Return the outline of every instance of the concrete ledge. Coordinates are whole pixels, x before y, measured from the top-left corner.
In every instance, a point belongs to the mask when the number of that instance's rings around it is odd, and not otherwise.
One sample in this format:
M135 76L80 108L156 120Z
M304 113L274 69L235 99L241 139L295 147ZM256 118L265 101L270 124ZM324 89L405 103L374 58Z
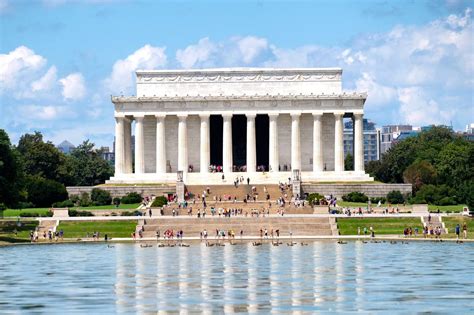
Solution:
M85 192L90 194L93 188L98 188L107 191L111 194L112 198L117 197L121 197L126 195L131 192L135 192L140 194L143 196L155 195L157 196L162 195L168 193L175 193L175 186L171 185L138 185L131 184L127 185L110 185L88 186L70 186L66 187L67 191L69 195L79 195Z

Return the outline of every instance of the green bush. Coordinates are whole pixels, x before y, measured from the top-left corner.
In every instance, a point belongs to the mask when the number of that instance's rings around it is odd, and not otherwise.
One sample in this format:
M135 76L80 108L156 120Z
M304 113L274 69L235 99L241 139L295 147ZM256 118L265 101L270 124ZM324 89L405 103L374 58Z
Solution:
M135 211L123 211L121 214L121 216L140 216L143 214L139 211L137 210Z
M5 204L4 203L0 203L0 211L6 210L7 208Z
M152 207L162 207L167 204L167 198L164 196L160 196L156 197L152 204Z
M308 195L306 199L309 203L309 204L313 205L315 204L319 204L319 200L320 200L324 198L325 197L317 193L312 193Z
M99 206L104 205L110 205L112 202L112 198L109 192L98 188L93 188L91 192L91 199L94 204L95 205Z
M48 211L44 214L42 214L35 212L21 212L19 216L22 217L51 217L53 216L53 212L52 211Z
M379 200L382 204L386 203L386 198L384 197L374 197L370 198L371 203L374 204L378 204Z
M363 193L359 192L352 192L350 193L342 196L343 201L350 202L366 202L368 201L368 197Z
M69 210L68 212L70 217L88 217L93 216L95 215L91 212L87 211Z
M450 197L444 197L438 201L438 205L443 206L454 205L458 204L457 203L455 199L456 198Z
M29 202L17 202L19 203L12 208L17 209L24 209L33 208L36 206L33 203Z
M79 206L83 207L87 207L91 205L91 200L88 193L87 192L83 192L80 197L79 200Z
M439 205L451 205L459 203L456 197L456 190L445 185L423 185L413 198L410 199L410 203L425 203Z
M130 192L132 193L128 193L126 196L122 197L121 202L123 204L129 204L140 203L143 199L141 195L135 192Z
M113 204L117 206L119 206L121 202L121 199L119 197L115 197L114 199L113 197Z
M27 187L28 201L32 203L37 207L50 207L53 203L66 200L68 196L66 189L64 185L56 181L36 176L29 176L27 182Z
M78 195L73 195L69 198L73 203L74 205L78 205L80 200L80 196Z
M69 208L74 206L74 203L70 200L69 199L61 202L59 202L53 203L53 207L58 208Z
M404 203L405 199L401 192L396 190L389 192L386 199L388 203L395 204L399 204Z

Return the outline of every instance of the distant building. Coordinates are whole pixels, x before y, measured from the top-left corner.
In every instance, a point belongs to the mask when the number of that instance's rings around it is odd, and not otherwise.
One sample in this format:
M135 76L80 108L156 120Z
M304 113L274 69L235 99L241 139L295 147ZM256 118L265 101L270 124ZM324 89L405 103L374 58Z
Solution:
M370 161L378 160L380 157L380 133L375 127L375 123L367 119L363 119L364 150L364 162L366 163ZM344 123L344 155L350 154L354 156L353 151L353 122L354 121L350 120Z
M75 149L75 146L73 144L66 140L62 141L57 147L61 152L65 154L69 154L71 151Z
M383 154L389 150L397 139L401 136L401 139L417 134L417 130L415 132L413 126L409 125L387 125L382 127L380 138L380 153Z
M474 123L470 123L472 124L467 125L465 131L466 132L460 132L457 134L459 134L464 138L469 141L474 141Z
M115 156L114 152L111 152L109 147L102 147L98 150L101 152L101 157L105 160L113 164L115 160Z

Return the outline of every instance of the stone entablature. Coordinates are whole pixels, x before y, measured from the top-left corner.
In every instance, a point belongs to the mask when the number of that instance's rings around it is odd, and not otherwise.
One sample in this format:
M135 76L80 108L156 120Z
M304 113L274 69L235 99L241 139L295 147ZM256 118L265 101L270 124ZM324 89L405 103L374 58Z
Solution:
M142 97L191 96L220 96L241 95L243 90L247 95L310 94L338 94L342 92L342 68L314 68L292 69L252 68L224 68L219 69L173 70L137 70L137 96Z

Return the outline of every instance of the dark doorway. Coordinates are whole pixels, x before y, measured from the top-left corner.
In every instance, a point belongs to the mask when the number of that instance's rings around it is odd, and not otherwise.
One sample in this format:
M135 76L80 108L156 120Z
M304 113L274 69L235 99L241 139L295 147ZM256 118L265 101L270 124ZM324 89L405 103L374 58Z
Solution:
M232 120L232 134L233 160L233 164L237 166L242 166L246 165L246 133L247 119L245 115L233 115Z
M211 115L210 118L210 161L211 165L222 166L223 154L222 156L223 148L223 117L220 115Z
M257 115L255 123L256 125L256 146L257 162L257 166L261 166L261 165L265 166L265 171L268 171L269 159L269 115Z

